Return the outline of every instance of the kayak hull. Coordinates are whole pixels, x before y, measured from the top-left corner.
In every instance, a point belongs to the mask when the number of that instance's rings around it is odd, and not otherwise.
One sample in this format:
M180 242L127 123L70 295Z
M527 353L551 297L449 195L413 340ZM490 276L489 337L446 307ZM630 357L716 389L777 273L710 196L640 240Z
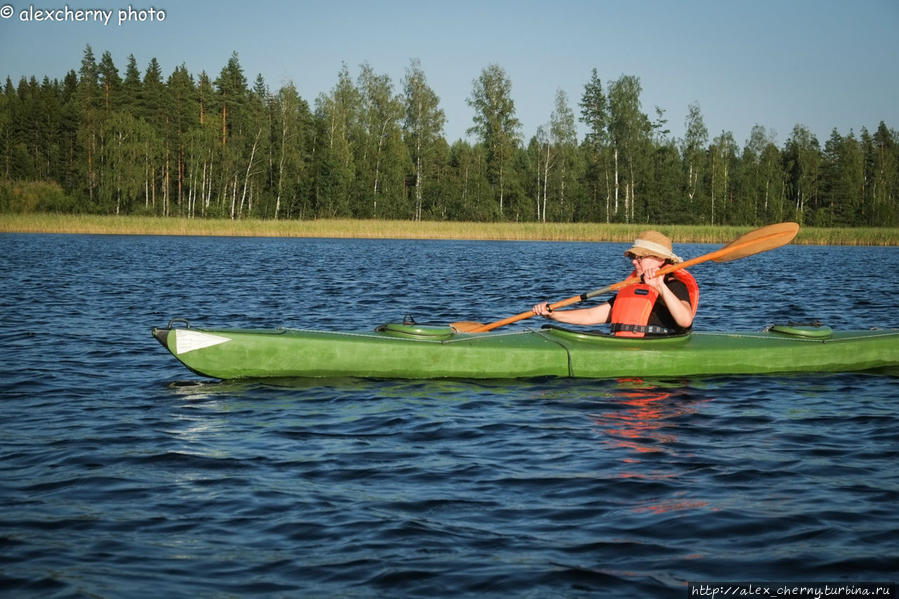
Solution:
M473 334L455 333L448 327L423 327L415 325L385 325L372 332L340 332L284 329L263 330L174 327L152 329L155 338L189 369L201 375L218 379L314 377L355 377L415 379L446 378L482 379L551 377L608 378L764 374L769 373L861 371L899 366L899 330L831 331L827 328L781 327L762 332L697 332L677 337L634 339L548 327L539 329Z

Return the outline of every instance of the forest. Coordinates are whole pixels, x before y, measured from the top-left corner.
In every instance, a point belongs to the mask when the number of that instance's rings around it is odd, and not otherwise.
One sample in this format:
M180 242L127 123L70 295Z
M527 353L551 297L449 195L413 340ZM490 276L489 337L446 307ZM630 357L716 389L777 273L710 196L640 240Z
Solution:
M451 221L520 221L754 225L790 220L817 227L899 226L899 134L881 121L875 130L833 131L823 145L805 126L798 123L780 147L771 131L757 124L742 148L731 132L709 133L698 104L689 105L682 139L671 136L663 108L644 113L639 76L627 75L603 82L595 69L588 74L579 99L557 90L552 112L528 139L516 115L511 82L503 67L490 63L474 78L468 102L473 114L467 140L448 141L444 134L445 115L419 61L412 58L399 84L363 63L354 77L343 64L332 89L308 102L292 82L275 91L259 76L250 84L235 51L217 76L190 74L182 64L166 77L155 57L142 71L131 54L122 74L107 51L98 60L90 46L85 47L79 69L71 69L62 80L24 76L16 85L7 76L0 100L0 213L44 212L244 219L362 218Z

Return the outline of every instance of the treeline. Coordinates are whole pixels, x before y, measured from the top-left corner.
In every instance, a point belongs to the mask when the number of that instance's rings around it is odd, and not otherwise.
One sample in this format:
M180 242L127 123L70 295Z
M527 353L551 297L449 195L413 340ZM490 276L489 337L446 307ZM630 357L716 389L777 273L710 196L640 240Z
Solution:
M88 45L78 71L72 70L61 80L22 78L16 85L7 77L0 99L0 212L41 211L203 217L298 219L346 217L427 220L597 222L755 225L788 219L815 226L899 226L899 134L881 122L875 131L841 133L834 129L824 145L803 125L797 125L780 148L771 132L757 125L742 149L728 130L710 137L697 104L690 105L682 140L671 137L663 109L656 107L652 118L642 111L640 79L626 74L604 84L594 69L575 104L560 90L547 120L526 140L515 112L511 81L500 65L487 65L474 81L468 102L474 114L469 134L475 142L445 140L443 110L418 61L411 61L399 86L364 63L355 78L342 66L335 87L309 104L292 83L271 91L260 74L250 86L235 52L215 79L203 72L195 77L181 65L166 78L154 57L141 73L132 54L122 75L107 51L98 61ZM587 134L578 139L578 120Z

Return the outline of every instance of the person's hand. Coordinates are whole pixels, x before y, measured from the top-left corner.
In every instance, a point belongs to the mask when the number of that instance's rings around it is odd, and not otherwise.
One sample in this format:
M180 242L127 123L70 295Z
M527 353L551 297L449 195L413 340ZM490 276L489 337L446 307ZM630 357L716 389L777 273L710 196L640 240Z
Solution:
M533 309L534 314L538 316L549 317L552 311L550 310L548 302L543 302L533 306L532 311Z
M664 276L656 276L656 275L660 269L655 267L647 267L642 273L643 282L648 285L656 289L660 294L667 286L664 281Z

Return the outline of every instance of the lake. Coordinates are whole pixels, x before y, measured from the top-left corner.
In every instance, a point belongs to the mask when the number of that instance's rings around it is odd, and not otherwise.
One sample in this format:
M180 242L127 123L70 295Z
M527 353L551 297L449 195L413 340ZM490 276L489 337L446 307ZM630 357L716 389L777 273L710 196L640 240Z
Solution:
M150 328L180 316L199 326L364 330L411 315L420 323L497 319L618 281L630 272L624 244L154 237L0 234L0 375L0 548L0 584L11 597L452 597L685 597L690 581L885 581L899 575L899 378L880 373L629 380L425 381L321 380L216 382L188 372L150 336ZM899 247L786 247L734 262L693 267L702 292L696 330L757 330L776 322L819 320L835 328L899 327ZM690 259L720 246L678 245L676 253ZM509 329L542 324L527 320Z

